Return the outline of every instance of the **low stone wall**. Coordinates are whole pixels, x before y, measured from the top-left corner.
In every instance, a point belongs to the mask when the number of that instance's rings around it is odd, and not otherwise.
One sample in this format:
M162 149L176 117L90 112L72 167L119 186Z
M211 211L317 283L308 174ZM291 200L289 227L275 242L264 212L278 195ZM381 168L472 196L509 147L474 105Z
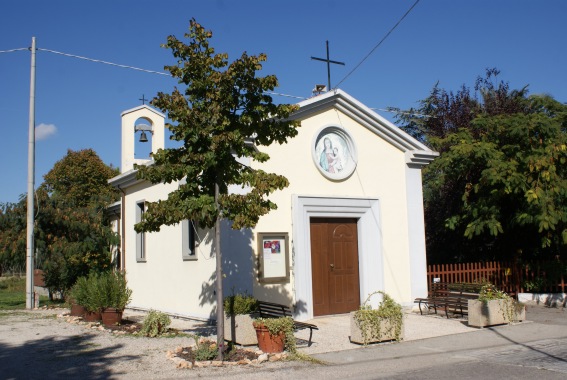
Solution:
M560 306L565 307L567 302L567 293L518 293L518 301L523 303L530 304L543 304L549 306L558 307Z

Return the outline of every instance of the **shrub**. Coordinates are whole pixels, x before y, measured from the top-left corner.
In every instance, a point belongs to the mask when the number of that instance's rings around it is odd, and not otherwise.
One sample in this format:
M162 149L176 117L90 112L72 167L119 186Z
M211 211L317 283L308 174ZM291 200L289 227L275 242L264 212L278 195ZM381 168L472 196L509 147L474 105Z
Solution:
M365 345L374 340L380 341L382 336L381 325L381 321L387 320L394 331L395 340L400 341L403 322L403 314L401 305L397 303L386 293L382 291L378 291L370 294L360 308L355 312L354 317L356 324L360 328ZM369 303L371 297L376 294L380 294L384 297L377 309L373 309Z
M81 283L79 286L84 287L84 294L82 295L83 299L82 302L76 301L79 305L84 307L87 311L93 313L102 311L100 290L99 283L99 274L95 272L91 272L87 277L82 277Z
M106 308L115 308L118 310L124 310L125 306L131 301L132 290L127 287L127 282L124 273L108 271L101 273L92 272L86 277L79 277L72 289L71 296L76 303L84 307L88 312L99 312Z
M507 294L507 293L496 288L496 286L488 282L481 287L479 294L478 300L485 302L485 303L491 300L502 300L502 313L504 318L511 322L515 320L518 311L522 310L525 306L525 305L515 300Z
M285 332L285 349L289 352L293 354L297 353L296 346L296 339L294 335L294 323L292 317L282 317L278 318L259 318L255 319L253 323L255 327L260 325L264 325L271 335L277 335L281 332Z
M229 317L234 315L251 314L257 312L258 308L258 300L252 296L247 294L235 294L224 298L224 308L226 316Z
M89 282L87 277L83 276L79 277L73 286L70 291L70 296L72 303L85 307L88 302L89 292Z
M108 308L114 308L118 310L124 310L126 306L131 300L132 290L127 287L127 283L125 273L121 272L107 271L109 272L104 272L98 277L97 288L98 288L97 295L99 298L98 302L101 309Z
M203 338L199 337L198 335L194 335L193 337L195 341L195 347L193 351L195 361L206 361L215 359L218 355L218 348L216 342Z
M140 334L150 337L156 337L165 333L168 331L168 328L171 323L171 319L167 314L154 310L150 310L147 316L144 318L143 325L140 331Z

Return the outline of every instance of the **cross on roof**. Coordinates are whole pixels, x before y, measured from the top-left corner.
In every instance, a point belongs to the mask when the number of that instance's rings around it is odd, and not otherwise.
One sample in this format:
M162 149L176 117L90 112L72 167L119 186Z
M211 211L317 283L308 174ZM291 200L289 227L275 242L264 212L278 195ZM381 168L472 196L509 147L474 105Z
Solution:
M343 67L346 63L342 62L330 60L329 55L329 43L327 39L326 44L326 59L314 57L312 55L311 59L320 61L327 62L328 80L328 91L332 90L331 89L331 84L330 63L343 65Z
M145 101L148 101L148 99L145 99L144 93L142 96L143 97L138 100L142 101L142 104L145 105Z

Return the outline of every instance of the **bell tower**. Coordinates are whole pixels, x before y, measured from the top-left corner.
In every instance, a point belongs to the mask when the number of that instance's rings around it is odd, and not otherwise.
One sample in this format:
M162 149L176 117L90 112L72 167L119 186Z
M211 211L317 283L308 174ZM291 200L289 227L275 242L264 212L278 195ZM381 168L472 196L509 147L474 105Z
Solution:
M165 123L165 115L145 104L125 111L121 113L122 126L121 149L121 174L134 169L134 164L148 164L152 162L151 154L164 147ZM148 144L151 140L151 152L145 157L140 157L141 144Z

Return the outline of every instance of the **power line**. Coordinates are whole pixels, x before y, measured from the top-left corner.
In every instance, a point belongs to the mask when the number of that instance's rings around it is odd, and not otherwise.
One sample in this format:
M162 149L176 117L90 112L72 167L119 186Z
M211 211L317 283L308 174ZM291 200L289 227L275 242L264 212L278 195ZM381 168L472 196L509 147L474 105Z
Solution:
M168 76L171 74L150 70L144 69L132 66L124 65L96 59L65 53L48 49L38 48L36 50L44 51L65 56L75 58L81 59L93 62L106 64L123 68L131 69L139 71L157 74L162 75Z
M168 76L171 74L140 68L132 66L119 64L107 61L66 53L53 50L49 49L39 48L35 50L42 51L74 58L76 58L93 62L106 64L123 68L130 69L150 73ZM274 92L266 92L266 94L277 96L287 97L292 98L303 100L308 99L304 97L293 95ZM30 48L17 48L8 50L0 51L0 53L6 53L26 50L30 50ZM393 112L397 112L392 110L378 109L382 111ZM404 17L411 11L411 7L410 9ZM414 6L420 1L417 0ZM403 18L398 22L398 25ZM360 66L360 62L358 66L356 67ZM351 74L349 73L347 76ZM346 77L342 80L346 79Z
M286 97L294 98L303 100L307 99L306 97L302 97L298 96L285 94L273 92L265 92L266 94L279 96Z
M388 37L397 27L419 2L421 0L416 0L415 2L408 10L400 19L388 32L360 62L339 82L335 88L338 88L341 83L343 82L362 65L362 64Z
M15 48L17 49L4 50L0 50L0 53L9 53L18 51L29 50L29 48Z

